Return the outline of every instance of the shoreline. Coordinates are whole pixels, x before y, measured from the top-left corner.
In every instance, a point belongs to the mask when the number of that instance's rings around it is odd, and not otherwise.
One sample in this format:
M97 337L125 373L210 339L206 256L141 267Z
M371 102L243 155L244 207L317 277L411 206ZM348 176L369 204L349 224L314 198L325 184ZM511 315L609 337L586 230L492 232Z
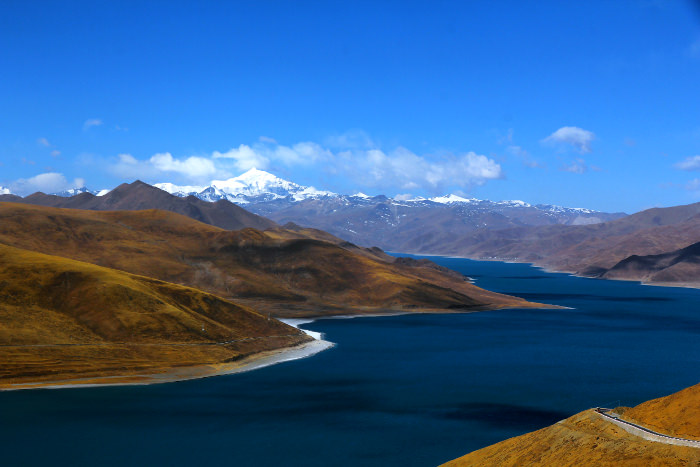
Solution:
M477 258L444 254L416 253L402 253L416 256L431 257L437 257L457 259L463 259L475 261L492 262L499 262L509 264L525 264L543 271L543 272L557 274L565 274L574 277L588 279L615 281L637 282L641 285L659 287L663 287L695 289L700 289L700 283L688 282L651 282L638 279L595 277L579 275L574 272L565 270L559 270L553 269L547 266L541 266L533 262L525 260L520 261L512 259L482 258ZM472 278L468 279L473 282Z
M36 389L54 389L89 388L115 386L138 386L179 382L247 372L281 363L310 357L335 346L332 342L323 340L321 333L303 330L297 326L314 320L297 320L304 323L287 323L314 338L314 340L296 346L266 351L249 356L235 362L227 363L206 364L179 368L172 368L162 373L106 376L102 377L91 377L31 383L17 383L0 388L0 392Z

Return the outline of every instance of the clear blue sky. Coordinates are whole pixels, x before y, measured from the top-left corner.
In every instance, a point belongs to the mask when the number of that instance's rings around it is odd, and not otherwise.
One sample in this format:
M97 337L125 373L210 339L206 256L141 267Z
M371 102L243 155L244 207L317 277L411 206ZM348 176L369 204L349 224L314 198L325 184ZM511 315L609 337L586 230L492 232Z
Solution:
M339 192L428 195L454 192L486 199L511 199L632 212L653 206L665 206L700 201L700 7L691 1L470 1L164 2L43 2L3 0L0 6L0 184L22 194L84 183L95 190L140 178L148 182L199 184L234 176L253 166L301 183Z

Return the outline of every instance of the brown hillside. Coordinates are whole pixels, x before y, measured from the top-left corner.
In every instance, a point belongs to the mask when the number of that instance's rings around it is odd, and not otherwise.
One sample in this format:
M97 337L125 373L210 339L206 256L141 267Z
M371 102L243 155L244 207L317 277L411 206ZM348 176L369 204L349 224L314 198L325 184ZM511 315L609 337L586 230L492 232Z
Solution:
M525 465L572 466L700 466L700 449L648 441L629 433L603 418L592 409L580 413L546 428L501 442L473 452L446 464L451 467L472 466L521 466ZM644 426L655 422L659 432L667 434L682 433L687 437L698 438L698 415L700 384L666 397L647 402L625 412L623 418L638 417L637 421Z
M655 431L677 437L700 440L700 383L671 395L648 401L623 412L622 418Z
M280 316L442 310L475 310L487 308L537 306L519 299L489 292L474 286L455 274L417 263L394 264L381 260L379 253L351 251L339 245L307 236L303 231L290 232L280 229L264 232L252 229L227 231L169 212L157 210L100 212L51 208L11 203L0 203L0 243L49 254L71 258L162 280L195 287L236 301L245 300L257 308L271 311Z
M666 254L700 241L700 202L691 205L650 209L619 219L598 224L574 226L566 225L534 226L524 226L493 231L482 230L467 234L451 242L443 242L435 252L441 254L450 254L476 258L528 261L547 268L590 276L601 276L618 263L633 255L641 256ZM678 270L659 278L651 278L652 281L685 282L698 282L693 267ZM634 279L654 272L637 270L628 275L622 270L611 274L615 278ZM403 251L424 251L419 248L414 249L409 246Z
M271 320L247 307L234 304L202 291L81 262L0 245L0 384L0 388L24 382L49 381L165 372L177 367L218 364L261 352L295 345L311 340L305 334L276 320Z
M24 198L0 199L0 201L12 201L50 207L56 207L87 210L135 210L158 209L170 211L190 217L201 222L220 227L229 230L235 230L249 227L259 229L265 229L275 227L275 222L252 213L226 200L222 200L215 202L207 202L191 196L184 198L177 197L157 188L137 180L131 184L124 183L103 196L96 196L86 192L70 197L64 197L37 192Z

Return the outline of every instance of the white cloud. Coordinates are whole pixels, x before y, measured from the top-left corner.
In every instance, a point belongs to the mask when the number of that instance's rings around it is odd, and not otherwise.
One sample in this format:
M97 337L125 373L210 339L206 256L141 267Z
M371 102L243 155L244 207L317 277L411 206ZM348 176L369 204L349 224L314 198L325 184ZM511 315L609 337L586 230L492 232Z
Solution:
M128 154L119 154L118 157L121 163L128 165L134 165L138 164L138 162L132 155Z
M696 178L686 183L685 188L686 190L697 193L700 192L700 179Z
M530 156L529 152L520 146L514 145L510 145L505 149L511 154L519 158L525 166L532 168L544 168L544 166Z
M67 180L63 174L54 172L47 173L43 173L27 179L18 179L10 184L10 189L12 192L23 196L39 191L46 193L52 193L74 188L79 188L85 185L84 179L76 178L72 182Z
M564 144L572 146L581 153L586 153L591 152L591 144L595 137L594 133L578 127L562 127L543 140L544 143L555 144Z
M700 170L700 155L695 155L697 156L688 157L684 160L675 164L674 163L674 167L681 170L689 171L693 171Z
M37 139L37 143L40 145L47 147L50 147L51 145L47 139L48 138L42 137L41 137Z
M260 136L259 139L260 142L265 143L277 144L277 141L273 138L265 136Z
M97 126L99 126L103 124L102 120L98 118L93 118L85 121L83 125L83 130L87 130L92 127Z
M221 172L216 167L214 161L209 158L194 156L182 159L178 159L174 157L169 153L158 153L146 160L139 160L129 154L118 154L118 163L111 165L111 171L116 174L123 177L131 177L149 179L166 174L175 174L180 179L201 181L208 180Z
M217 170L212 160L202 157L191 156L183 160L176 159L169 153L159 153L151 157L149 161L157 170L164 172L175 172L197 178L212 176L216 174Z
M362 130L356 129L354 130L350 130L341 134L334 135L325 139L324 144L330 148L342 150L357 149L369 149L377 147L376 143L372 140L368 134Z
M403 147L387 152L375 147L370 149L351 148L337 153L314 142L301 142L288 146L270 142L250 144L242 144L225 152L214 151L209 157L195 156L179 159L168 153L157 154L141 161L128 154L121 154L111 168L112 172L123 177L136 177L148 180L161 180L167 176L173 181L189 184L209 183L213 179L225 179L253 168L275 172L282 167L306 167L310 170L323 172L332 177L352 180L359 186L376 187L384 191L399 189L403 191L416 190L439 192L446 187L470 187L503 177L502 167L491 158L471 152L438 157L431 155L418 155Z
M238 148L233 148L224 153L216 151L211 155L215 159L226 159L231 160L235 168L240 171L256 168L263 170L269 168L272 162L287 166L308 165L324 159L332 158L332 153L316 143L310 142L303 142L288 146L280 145L275 143L269 144L257 144L252 147L242 143Z
M248 145L242 144L237 148L233 148L223 154L215 150L212 156L215 159L231 159L235 168L240 171L245 171L253 168L257 168L262 170L267 168L269 164L269 159Z
M50 153L52 157L57 157L62 153L58 150L52 150L54 151L50 151L52 152Z
M584 159L578 159L572 161L569 165L561 166L560 170L573 173L582 174L588 171L589 167L586 164Z
M485 156L471 152L460 155L451 155L437 159L425 156L420 156L401 146L388 154L378 148L365 151L347 151L336 154L330 168L332 173L342 176L349 176L358 184L371 187L378 187L383 190L394 188L405 190L415 190L420 189L435 193L440 192L447 186L469 187L483 184L486 180L502 178L503 174L499 164Z

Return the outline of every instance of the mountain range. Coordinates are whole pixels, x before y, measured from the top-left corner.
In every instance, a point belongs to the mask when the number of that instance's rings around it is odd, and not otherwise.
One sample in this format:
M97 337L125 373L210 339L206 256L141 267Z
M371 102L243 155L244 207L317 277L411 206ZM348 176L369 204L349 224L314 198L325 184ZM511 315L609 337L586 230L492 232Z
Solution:
M517 200L496 202L463 197L453 194L428 199L419 197L407 199L389 198L382 195L370 197L362 193L344 195L319 190L282 179L264 171L252 169L240 176L224 181L214 181L208 186L179 186L168 183L155 184L160 188L179 197L191 196L210 201L225 199L244 206L248 210L282 224L289 222L321 229L346 240L366 246L375 246L396 251L408 251L403 246L418 241L429 243L436 241L444 235L451 236L480 228L497 229L524 225L579 224L591 224L622 217L622 213L609 214L583 208L570 208L552 205L533 205Z
M220 204L231 203L243 206L249 211L281 224L290 222L323 230L351 242L366 246L375 246L396 251L432 252L433 246L470 231L536 225L587 225L623 217L624 213L605 213L583 208L571 208L545 204L533 205L518 200L494 201L467 198L454 194L430 198L391 198L381 195L371 197L361 193L346 195L320 190L285 180L265 171L252 169L241 175L227 180L216 180L205 186L180 186L170 183L157 183L155 187L188 201L189 207L174 207L177 203L162 196L151 195L160 205L149 200L141 204L133 203L126 209L157 208L172 210L224 228L236 228L224 224L222 219L214 221L205 215L194 216L188 213L192 210L203 211L206 206L195 199ZM122 185L111 192L104 190L98 192L84 188L69 190L51 195L36 193L23 199L6 195L0 199L59 207L70 207L84 209L123 209L125 203L113 201L126 185ZM70 197L71 201L61 200L60 197Z
M449 255L479 259L530 262L542 267L591 277L637 280L653 283L700 285L700 265L690 246L700 241L698 231L700 204L667 208L655 208L628 216L622 213L605 213L583 208L571 208L552 205L533 205L520 201L492 201L461 197L454 194L427 199L423 198L401 199L361 194L342 195L297 184L256 169L252 169L240 176L202 186L178 186L171 183L155 184L156 188L141 182L121 185L111 191L92 192L84 188L55 195L38 193L22 198L10 194L0 195L0 200L30 203L47 206L97 210L124 209L167 209L228 230L246 227L267 229L282 225L300 225L322 230L351 243L407 253Z

